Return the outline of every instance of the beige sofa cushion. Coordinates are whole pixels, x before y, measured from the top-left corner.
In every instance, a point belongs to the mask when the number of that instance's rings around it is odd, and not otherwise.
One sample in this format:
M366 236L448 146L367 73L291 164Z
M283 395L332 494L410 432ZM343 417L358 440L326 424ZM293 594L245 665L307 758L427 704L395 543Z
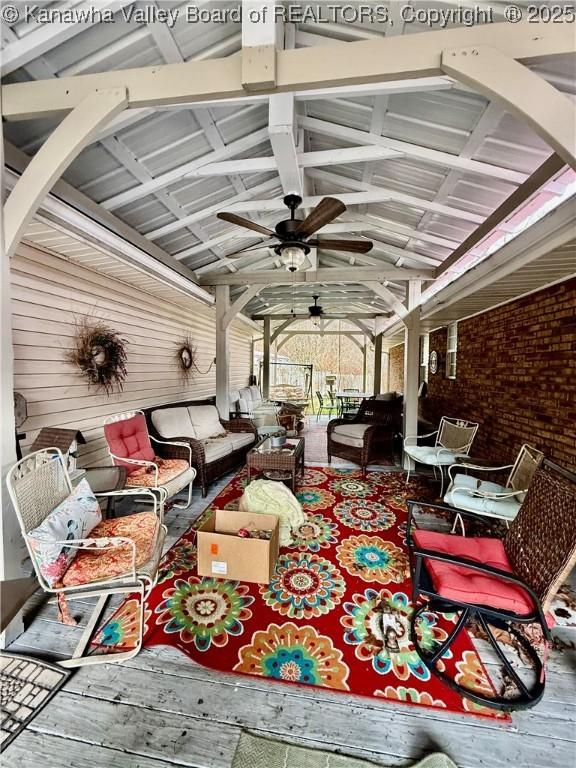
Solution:
M187 409L190 420L196 434L196 438L200 440L204 440L210 437L223 434L225 430L219 420L219 413L215 406L209 405L200 405L198 406L188 406Z
M236 450L242 447L249 445L254 442L255 436L253 433L237 432L228 432L227 435L231 442L234 450Z
M196 438L196 433L188 412L187 407L176 407L172 408L159 409L152 412L151 417L152 422L158 433L162 438L169 439L179 437L183 437Z
M232 453L234 449L231 441L229 437L213 439L207 439L202 441L204 446L205 458L207 464L219 459Z
M333 431L331 436L333 441L349 446L363 448L363 442L364 434L371 425L369 424L345 424L336 426Z

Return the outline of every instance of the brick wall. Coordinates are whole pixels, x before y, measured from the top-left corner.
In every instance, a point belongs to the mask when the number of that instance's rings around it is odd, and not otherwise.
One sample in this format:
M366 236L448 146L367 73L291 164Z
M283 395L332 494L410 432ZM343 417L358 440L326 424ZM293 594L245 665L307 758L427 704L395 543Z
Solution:
M428 395L423 404L423 415L436 423L442 415L466 418L480 423L472 453L476 456L508 463L512 461L522 443L526 442L542 450L546 456L569 468L575 468L576 459L576 280L570 280L459 323L456 380L446 379L445 372L447 329L440 329L430 335L430 351L437 350L441 358L439 371L435 375L429 374Z
M393 347L389 351L389 379L388 390L403 392L404 386L404 343Z

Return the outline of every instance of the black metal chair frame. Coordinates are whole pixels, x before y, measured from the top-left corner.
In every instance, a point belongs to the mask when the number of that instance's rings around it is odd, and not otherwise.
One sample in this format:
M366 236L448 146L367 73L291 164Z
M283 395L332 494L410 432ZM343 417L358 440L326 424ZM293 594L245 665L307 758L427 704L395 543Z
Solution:
M336 406L330 393L328 397L330 404L324 403L324 399L320 391L316 391L316 395L318 400L319 405L318 410L316 416L318 420L323 410L326 411L328 416L331 416L332 411L336 410Z
M543 662L525 637L511 626L509 622L528 623L539 622L546 642L551 642L551 635L537 595L531 587L512 573L473 561L418 547L413 543L412 532L415 509L422 508L457 514L486 524L486 519L471 512L456 509L446 505L408 499L407 541L410 553L413 589L412 600L415 607L411 620L411 641L428 670L461 695L483 705L503 711L526 709L535 706L542 698L545 686L545 675ZM488 697L460 685L451 677L437 667L438 660L450 647L466 624L473 619L477 619L494 651L519 692L518 696L512 699L496 695ZM535 605L533 613L521 615L487 606L448 600L435 591L425 565L425 560L436 560L469 568L517 585L526 591ZM444 642L430 654L419 645L416 627L423 612L459 613L456 624ZM518 675L499 645L490 628L490 624L505 628L520 644L532 662L536 679L530 691ZM420 606L416 607L420 597L426 598Z

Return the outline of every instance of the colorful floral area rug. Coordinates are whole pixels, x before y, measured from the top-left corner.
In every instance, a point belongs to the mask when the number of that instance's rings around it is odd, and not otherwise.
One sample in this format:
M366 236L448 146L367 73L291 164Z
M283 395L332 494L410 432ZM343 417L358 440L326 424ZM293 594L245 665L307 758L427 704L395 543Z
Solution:
M196 575L196 526L187 531L163 558L158 582L148 599L144 645L173 645L197 663L219 670L320 687L399 702L507 720L507 716L464 699L428 672L410 641L411 586L406 537L406 498L431 499L429 488L418 479L406 484L403 473L369 472L364 480L359 470L308 467L297 495L306 513L306 522L294 531L293 545L281 549L274 576L268 585L249 584ZM463 631L440 663L466 687L491 692L491 685L469 637ZM129 599L99 633L97 644L114 652L128 648L137 622L137 602ZM421 645L430 650L445 639L455 617L446 615L439 623L433 614L424 613L418 629ZM243 470L222 491L203 516L215 509L236 509L247 478Z

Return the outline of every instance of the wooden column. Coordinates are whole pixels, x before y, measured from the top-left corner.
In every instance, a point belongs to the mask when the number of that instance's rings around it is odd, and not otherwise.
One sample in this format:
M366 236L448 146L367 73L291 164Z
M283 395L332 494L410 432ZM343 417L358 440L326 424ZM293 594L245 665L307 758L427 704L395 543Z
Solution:
M263 349L262 372L262 394L264 399L268 399L270 390L270 360L271 338L271 321L270 317L265 317L264 320Z
M404 318L405 330L404 361L404 410L403 433L404 437L417 435L418 423L418 401L420 350L419 344L420 338L420 282L410 280L409 284L407 301L409 312ZM403 460L404 468L413 468L414 464L410 458L405 455Z
M362 388L365 393L367 389L367 374L368 370L367 361L368 345L368 341L365 336L364 341L362 349L363 361L363 383Z
M374 380L373 393L376 395L381 393L382 358L382 349L383 337L381 332L375 334L374 345Z
M226 315L230 307L230 286L215 286L216 306L216 405L222 419L228 419L230 410L229 399L229 369L228 326L225 321Z
M1 364L0 369L1 384L0 391L2 417L0 425L1 476L0 557L0 581L19 579L22 575L20 566L24 546L16 516L7 492L5 479L8 470L16 461L15 429L13 395L13 356L10 287L10 261L5 245L5 229L3 225L3 205L0 205L1 310ZM0 636L0 648L4 648L24 631L21 612L16 612L6 629ZM2 128L0 123L0 174L4 172ZM2 191L4 194L4 185L0 184Z
M384 318L380 316L375 318L374 331L374 372L373 393L376 395L381 393L382 389L382 365L383 335L382 330L383 328Z

